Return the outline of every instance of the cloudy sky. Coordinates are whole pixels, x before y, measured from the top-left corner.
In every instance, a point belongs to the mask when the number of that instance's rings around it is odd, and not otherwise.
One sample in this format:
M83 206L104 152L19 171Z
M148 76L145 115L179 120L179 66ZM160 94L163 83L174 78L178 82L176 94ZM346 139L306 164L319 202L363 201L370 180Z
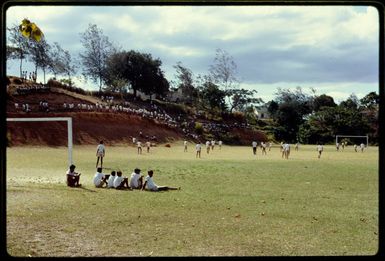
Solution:
M232 56L237 66L237 76L241 81L241 88L257 90L259 96L266 102L273 99L277 88L292 89L300 85L306 93L311 87L316 89L316 94L329 94L338 102L343 100L353 93L361 98L370 92L379 90L379 16L376 8L369 6L246 6L155 6L49 6L12 6L6 10L6 27L18 24L25 18L35 22L42 30L48 43L58 42L62 48L69 51L75 60L83 49L80 39L80 33L84 32L90 24L96 24L113 43L125 50L134 50L151 54L153 58L159 58L162 62L162 68L169 82L174 79L175 73L174 65L180 61L186 67L191 69L195 76L207 74L209 67L213 62L217 48L224 50ZM7 62L7 74L19 75L18 61ZM93 88L91 82L77 81L77 86L88 89Z

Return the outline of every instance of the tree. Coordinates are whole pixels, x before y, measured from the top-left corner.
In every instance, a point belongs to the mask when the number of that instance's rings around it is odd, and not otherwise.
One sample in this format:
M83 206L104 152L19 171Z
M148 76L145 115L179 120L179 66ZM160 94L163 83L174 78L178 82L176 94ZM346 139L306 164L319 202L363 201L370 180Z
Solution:
M150 95L154 94L163 95L169 90L169 82L165 79L164 74L160 67L162 63L159 59L153 59L150 54L145 54L134 51L123 51L114 54L107 60L106 75L106 80L110 85L114 82L120 82L121 86L127 86L133 89L135 97L138 90Z
M35 73L37 73L37 69L39 68L43 70L44 84L45 82L45 75L47 70L52 62L52 60L50 56L50 52L51 46L47 43L45 39L40 40L42 41L36 42L31 42L31 44L29 48L29 52L30 56L29 56L31 63L32 61L35 65Z
M80 34L82 43L85 51L79 54L83 67L83 76L86 78L91 78L95 83L99 80L99 92L102 88L102 84L104 80L105 73L106 63L107 58L116 51L112 44L108 39L108 37L103 35L103 31L94 24L89 24L88 29L84 32Z
M323 95L317 96L314 99L313 106L313 110L316 112L320 110L324 107L336 107L337 105L334 101L333 97L329 96L325 94L321 94Z
M226 92L227 96L231 96L232 101L230 109L230 113L235 109L242 112L246 112L246 109L252 105L259 104L263 102L261 98L255 98L254 96L257 92L256 90L236 89L232 89Z
M361 105L367 108L371 109L378 106L379 104L380 98L378 94L375 93L377 92L371 92L361 99L360 100Z
M208 81L202 86L202 100L203 98L202 105L208 109L209 109L213 111L217 111L221 112L226 110L226 106L225 99L226 95L225 91L221 90L217 85L213 83ZM206 105L207 103L208 107Z
M55 78L56 78L58 74L63 74L65 71L64 54L65 52L57 42L54 42L50 51L51 62L49 66L50 71L53 73Z
M209 69L211 80L214 83L220 86L224 91L228 91L231 89L235 89L234 86L239 84L239 81L236 76L236 72L237 66L232 57L225 51L221 49L217 49L213 65L210 65ZM232 92L227 92L228 99L230 104L232 99L228 95Z
M62 62L63 62L64 68L64 74L66 74L67 75L70 86L72 86L72 81L71 76L75 74L77 69L77 66L73 63L72 58L69 52L68 51L64 51L64 54Z
M340 105L342 107L344 107L348 109L355 110L360 106L360 102L358 98L355 94L351 94L347 99L347 100L341 102Z
M276 122L281 128L277 128L275 134L289 142L295 142L298 138L298 134L299 126L305 122L307 116L312 112L313 97L302 92L302 88L298 87L293 91L288 89L284 89L278 88L275 101L278 105L278 108L275 114L272 114L273 118ZM277 132L282 131L282 134Z
M7 44L7 59L19 59L20 63L20 77L22 77L22 73L23 69L22 70L23 60L27 57L28 53L28 46L29 46L28 42L28 38L23 37L19 30L19 26L18 25L14 25L13 27L7 29L9 33L9 37L8 38L9 42L13 45L9 46Z
M185 101L193 102L194 100L195 102L198 97L198 91L194 86L194 77L192 71L186 67L179 61L176 65L172 66L176 69L176 76L175 74L176 82L176 88L181 90L182 93Z

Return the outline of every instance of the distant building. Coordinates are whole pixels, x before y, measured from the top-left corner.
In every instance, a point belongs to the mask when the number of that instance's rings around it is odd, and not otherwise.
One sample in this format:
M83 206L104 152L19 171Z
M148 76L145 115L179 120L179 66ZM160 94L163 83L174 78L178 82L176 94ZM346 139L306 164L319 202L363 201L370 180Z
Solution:
M271 119L271 117L270 113L269 113L266 105L261 105L263 106L258 106L258 110L256 107L255 112L255 114L258 119Z

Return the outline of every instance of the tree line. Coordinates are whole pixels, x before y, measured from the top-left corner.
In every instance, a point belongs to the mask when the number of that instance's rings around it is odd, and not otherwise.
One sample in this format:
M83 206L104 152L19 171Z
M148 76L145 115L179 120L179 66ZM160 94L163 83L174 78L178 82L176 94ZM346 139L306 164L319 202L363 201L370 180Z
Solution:
M180 102L194 105L202 109L211 110L215 113L233 112L234 110L243 111L251 110L255 104L262 103L261 99L255 97L256 92L239 88L239 81L236 75L236 65L232 57L225 50L217 49L213 63L209 68L207 75L195 75L179 61L173 66L176 70L175 80L169 81L161 69L162 61L158 58L154 58L148 53L143 53L133 50L126 51L112 43L95 24L89 24L88 28L80 34L80 39L83 49L76 60L56 42L49 44L44 37L39 41L33 41L22 36L17 25L7 29L9 34L7 49L7 59L18 59L20 63L20 77L22 73L23 60L27 59L35 65L35 74L38 69L42 69L44 80L47 72L51 72L56 77L61 75L65 77L64 82L72 85L72 77L79 72L85 79L89 79L99 85L99 91L110 91L125 94L131 89L136 97L138 90L147 95L153 95L161 97L166 97L170 90L174 91L180 89L181 97Z
M379 95L375 92L371 92L361 99L358 99L356 95L352 94L345 100L337 104L332 97L325 94L316 95L314 88L311 94L305 94L300 86L293 91L279 88L276 94L276 98L268 103L268 112L272 115L273 121L270 130L276 139L291 142L298 142L307 144L328 143L333 143L335 140L335 135L352 135L357 136L368 135L370 142L374 144L378 143L379 134L378 127Z

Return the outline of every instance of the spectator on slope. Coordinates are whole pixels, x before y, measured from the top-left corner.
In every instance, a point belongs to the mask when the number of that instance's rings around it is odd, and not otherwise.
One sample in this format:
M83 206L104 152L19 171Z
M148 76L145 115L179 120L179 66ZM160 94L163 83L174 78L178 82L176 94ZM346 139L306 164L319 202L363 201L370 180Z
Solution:
M180 187L176 188L176 187L163 186L159 186L156 184L154 182L152 178L153 174L153 170L149 170L148 173L149 174L145 177L145 181L142 187L142 190L157 191L177 190L180 190Z
M141 170L139 168L135 168L131 175L130 180L130 187L133 189L141 189L143 184L143 175L140 174Z
M103 159L105 155L105 148L103 140L101 140L97 147L96 152L97 161L96 163L96 167L97 169L99 162L99 158L100 160L100 167L104 167L102 166L103 164Z
M81 173L79 173L75 172L75 170L76 166L72 164L73 165L70 165L69 169L66 173L67 181L67 185L71 187L79 187L82 185L79 182Z
M106 188L108 184L107 179L107 178L102 172L102 168L100 167L98 167L93 179L93 184L94 182L95 187L99 188L103 187L104 184Z

